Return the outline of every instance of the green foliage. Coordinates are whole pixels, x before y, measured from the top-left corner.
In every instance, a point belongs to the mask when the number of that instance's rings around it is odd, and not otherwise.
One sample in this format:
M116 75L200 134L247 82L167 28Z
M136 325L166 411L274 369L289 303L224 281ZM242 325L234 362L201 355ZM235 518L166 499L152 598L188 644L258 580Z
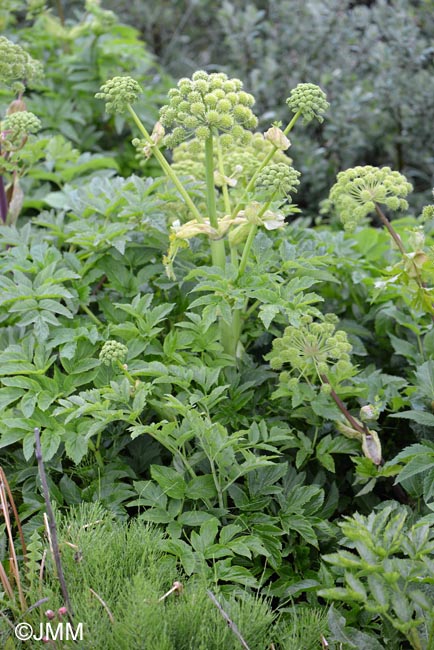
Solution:
M66 19L45 8L29 16L30 24L20 24L18 30L11 25L8 30L30 54L35 59L44 62L44 76L31 86L33 90L26 101L30 110L38 116L42 123L46 133L63 136L82 152L93 152L110 151L118 146L124 123L120 117L101 119L99 102L92 97L96 90L107 77L116 73L125 76L133 74L144 88L143 93L146 104L144 111L147 120L156 120L158 113L157 107L159 94L165 85L164 76L140 39L137 29L121 23L113 12L103 9L98 2L90 0L86 3L80 2L74 11L73 2L63 8L72 14ZM120 163L127 167L133 162L132 157L127 155Z
M73 508L69 515L60 520L60 541L64 571L71 597L75 625L82 623L82 639L79 646L86 650L98 648L138 650L160 648L178 650L191 647L212 649L223 648L234 650L240 647L240 642L207 594L206 583L201 579L185 579L170 556L164 552L165 541L162 534L155 528L144 525L137 520L127 525L116 521L96 503L88 507ZM308 608L290 610L290 615L273 613L267 600L240 592L231 596L223 595L214 583L213 590L225 612L252 650L261 648L270 643L282 650L294 641L301 650L308 650L310 641L317 642L326 627L324 615L317 610ZM42 584L29 586L29 594L35 604L25 615L23 620L34 627L35 634L39 634L40 625L54 618L52 629L56 630L56 612L63 603L49 548L46 543L45 575ZM5 648L16 648L4 615L0 623L0 637ZM41 641L27 641L28 648L40 647ZM8 605L7 600L2 596L2 603Z
M434 447L432 442L426 441L410 445L397 455L388 465L394 467L396 478L396 482L405 486L408 491L418 497L422 495L426 503L432 501L434 496ZM424 411L405 411L395 416L407 417L420 424L432 427L434 423L432 414Z
M340 550L336 553L323 556L323 560L332 565L332 575L340 586L321 589L319 595L328 599L342 601L351 606L353 618L365 612L370 619L379 616L384 625L383 638L388 638L388 627L391 626L407 639L413 649L429 648L433 638L434 624L432 617L433 606L432 577L433 534L428 524L421 522L411 526L407 522L409 513L406 509L395 504L385 504L378 512L373 512L367 517L356 514L339 524L344 537L340 544L351 550Z
M310 649L317 645L376 648L429 647L432 623L424 605L431 604L433 431L433 223L429 205L418 218L403 215L390 223L381 208L403 207L410 185L401 172L369 165L343 173L332 192L347 212L362 201L363 218L352 232L345 230L324 202L320 218L302 217L291 195L315 177L314 200L334 165L336 120L347 110L348 93L341 93L322 124L327 101L321 88L296 81L285 111L287 126L274 122L265 133L254 133L253 96L243 90L237 75L201 71L180 80L163 101L150 78L155 66L132 28L119 25L112 13L91 1L64 22L43 10L32 13L33 27L8 25L15 38L45 62L45 76L25 98L32 111L10 111L4 122L18 126L9 142L19 148L3 157L5 179L20 179L21 205L0 232L0 448L30 550L24 582L38 602L45 543L42 532L43 505L34 455L34 427L39 427L51 498L62 513L81 503L87 508L62 520L62 551L78 613L94 627L100 647L191 647L237 647L238 642L205 592L209 587L236 622L251 647ZM93 96L108 76L118 79L103 90L104 99L124 110L139 134L130 148L123 116L103 116L103 104ZM307 162L301 150L313 132L300 129L303 119L317 118L316 135L329 138L328 151ZM238 38L271 20L262 10L239 7L232 15L249 18ZM61 604L49 554L44 585L53 612ZM89 586L113 609L112 635L108 641L106 611ZM344 22L374 10L358 7L335 15ZM365 212L372 202L384 229L368 225ZM325 607L324 596L346 596L341 610ZM179 579L185 583L185 593L158 600ZM382 587L388 608L371 610ZM264 88L269 79L251 79L250 87ZM207 16L208 2L195 5L199 16ZM368 570L363 553L370 551L375 572ZM40 135L23 135L36 127L39 118L43 126ZM317 3L298 9L303 20ZM217 22L231 9L227 3L218 11ZM342 533L349 551L338 550ZM139 85L144 91L132 109ZM164 101L160 122L152 126ZM109 513L90 507L96 501ZM277 17L282 9L269 2Z
M397 1L392 7L386 0L363 2L335 0L325 3L318 0L301 5L297 0L273 0L269 2L224 1L218 8L209 0L198 2L163 0L144 14L140 0L107 0L106 5L121 11L129 22L140 29L151 49L176 78L190 75L194 64L214 71L217 65L229 75L241 78L257 102L257 113L265 129L270 119L285 120L285 112L281 109L290 89L302 82L311 81L323 88L333 109L324 125L313 125L294 142L293 154L303 175L299 201L315 216L319 199L325 199L338 171L358 165L387 165L405 175L416 188L415 205L422 207L432 189L432 155L434 134L429 120L424 118L434 106L432 41L433 25L432 2Z

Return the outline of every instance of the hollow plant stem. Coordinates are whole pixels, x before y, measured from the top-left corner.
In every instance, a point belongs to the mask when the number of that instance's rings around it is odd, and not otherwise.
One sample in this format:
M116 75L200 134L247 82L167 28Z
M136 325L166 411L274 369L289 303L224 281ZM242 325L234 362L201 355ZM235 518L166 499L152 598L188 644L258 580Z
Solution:
M186 190L175 172L159 149L157 145L153 142L151 137L133 108L128 103L127 108L137 127L148 143L151 147L151 151L159 163L166 176L172 181L182 197L185 203L192 213L197 221L203 223L204 219L193 202L190 196Z
M218 169L222 180L222 192L225 212L226 216L231 214L231 205L229 192L227 184L221 145L219 140L217 137L216 144L218 165ZM238 254L237 247L229 243L231 262L235 268L238 264Z
M205 142L205 167L206 189L206 200L208 216L210 224L214 229L218 230L218 220L216 208L216 203L214 179L214 160L213 137L212 134ZM224 269L226 262L225 246L223 238L218 240L211 240L211 250L213 265L218 266Z
M222 187L222 192L225 210L226 215L231 213L230 198L226 178L223 158L221 145L219 140L217 137L216 142L216 146L218 165L218 170L221 177Z
M257 225L252 223L247 239L245 243L238 271L237 277L239 278L244 274L248 261L251 249L258 229ZM233 321L232 325L234 341L234 350L236 351L241 334L242 326L242 309L238 309L233 311ZM274 192L271 198L262 208L258 215L259 220L265 213L274 198L275 194Z
M214 155L213 134L205 141L205 169L206 191L206 200L208 216L210 224L213 228L218 229L218 219L216 207L216 203L214 177ZM234 326L233 322L229 323L220 318L219 326L220 330L220 340L225 352L235 357L237 339L234 333ZM226 258L225 243L223 239L217 240L210 240L212 264L219 267L224 270L226 266Z

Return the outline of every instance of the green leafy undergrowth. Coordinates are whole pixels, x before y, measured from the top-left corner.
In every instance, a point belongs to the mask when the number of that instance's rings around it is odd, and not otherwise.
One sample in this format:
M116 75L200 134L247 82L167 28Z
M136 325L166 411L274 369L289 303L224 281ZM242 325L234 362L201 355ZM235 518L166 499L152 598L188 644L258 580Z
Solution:
M322 557L331 567L331 572L327 571L327 581L330 585L336 580L336 585L321 590L317 593L325 599L343 601L347 608L346 612L349 620L368 623L379 619L380 639L388 642L387 647L405 637L413 649L419 650L431 648L434 638L433 601L433 562L434 540L430 516L411 525L407 508L388 502L367 517L358 514L347 518L339 524L344 537L339 543L346 548ZM357 634L350 640L357 641Z
M240 647L240 642L206 592L210 589L251 650L260 649L272 644L280 650L295 648L306 650L317 644L327 628L325 613L313 608L291 608L280 613L273 612L268 601L242 592L228 596L220 592L215 580L206 581L200 578L186 579L176 561L164 551L165 537L161 531L136 520L128 524L122 524L97 505L72 509L68 516L59 519L60 544L63 567L71 602L76 632L82 623L80 647L84 649L155 649L178 650L194 648L235 650ZM55 612L64 605L47 543L42 537L42 530L37 530L32 537L31 553L32 561L27 564L24 577L28 601L34 606L21 615L15 604L2 595L1 599L5 614L0 621L0 637L5 648L19 647L9 624L30 623L36 634L48 619L56 630L57 619L49 619L45 611ZM65 648L74 645L72 641L56 641L56 647ZM28 648L39 648L41 641L28 641ZM44 567L41 580L40 574L42 563Z

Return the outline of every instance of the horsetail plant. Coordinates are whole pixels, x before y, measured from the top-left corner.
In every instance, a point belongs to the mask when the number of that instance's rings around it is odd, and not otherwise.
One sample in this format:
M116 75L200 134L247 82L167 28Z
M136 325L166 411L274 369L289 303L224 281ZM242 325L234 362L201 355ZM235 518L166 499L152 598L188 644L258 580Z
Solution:
M291 161L284 152L291 146L287 136L301 116L305 124L315 118L321 122L328 105L324 91L312 84L299 84L291 93L287 103L294 116L283 130L275 123L264 135L251 132L258 126L258 118L253 114L254 97L243 89L243 83L238 79L229 77L224 73L211 73L196 71L191 78L183 78L168 92L168 103L160 109L160 119L152 133L148 132L132 106L141 91L138 83L130 77L116 77L105 83L96 97L105 100L107 113L129 112L143 139L134 138L133 144L144 158L154 155L167 177L177 189L188 211L189 219L185 222L175 221L172 226L168 253L163 260L169 277L174 279L173 262L179 249L188 246L188 240L199 235L209 237L212 265L224 273L234 270L237 283L246 271L253 242L259 227L269 230L285 227L285 216L298 210L291 204L291 196L297 189L300 173L291 167ZM243 309L233 303L230 316L220 317L220 338L225 352L235 358L240 337ZM182 180L186 171L205 181L204 209L199 201L194 201ZM170 164L161 151L160 145L174 150L174 165Z

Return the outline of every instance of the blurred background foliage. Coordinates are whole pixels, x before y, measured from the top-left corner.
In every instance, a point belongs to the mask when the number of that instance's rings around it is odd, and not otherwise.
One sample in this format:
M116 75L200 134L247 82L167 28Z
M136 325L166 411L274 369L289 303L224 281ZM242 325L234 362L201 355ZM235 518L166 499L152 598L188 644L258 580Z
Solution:
M255 95L260 124L265 130L273 120L288 121L285 99L298 82L318 83L326 92L332 108L324 123L299 132L291 154L303 180L297 203L311 215L317 214L320 201L326 197L338 171L359 164L388 165L404 173L415 187L412 204L415 213L429 200L434 181L434 133L432 127L434 112L434 0L382 0L359 2L347 0L274 0L250 2L243 0L161 0L157 3L146 0L104 0L99 7L97 2L54 0L46 5L49 13L42 13L44 0L4 0L0 14L0 25L11 18L10 8L15 10L15 27L33 55L58 64L56 75L49 66L51 77L31 108L43 119L44 97L50 97L49 125L86 150L122 147L122 123L108 120L102 124L92 95L100 80L114 74L127 73L137 77L145 89L142 116L150 123L155 119L157 106L167 88L167 75L178 78L201 68L211 71L222 70L243 80L247 90ZM125 173L133 167L133 152L124 152ZM58 110L52 111L52 94L58 95ZM62 104L62 96L70 103Z
M337 171L358 164L388 165L406 174L415 187L417 208L427 200L434 181L434 133L432 127L434 112L434 2L405 0L366 2L352 2L348 0L274 0L250 2L243 0L165 0L155 3L138 0L106 0L105 4L139 29L147 45L167 71L175 77L188 76L196 69L223 70L242 79L257 101L257 111L264 129L273 120L288 120L284 101L292 88L299 82L318 83L327 93L332 109L322 126L314 126L303 136L298 133L292 153L295 163L303 174L303 189L298 201L315 212L319 200L325 197Z

